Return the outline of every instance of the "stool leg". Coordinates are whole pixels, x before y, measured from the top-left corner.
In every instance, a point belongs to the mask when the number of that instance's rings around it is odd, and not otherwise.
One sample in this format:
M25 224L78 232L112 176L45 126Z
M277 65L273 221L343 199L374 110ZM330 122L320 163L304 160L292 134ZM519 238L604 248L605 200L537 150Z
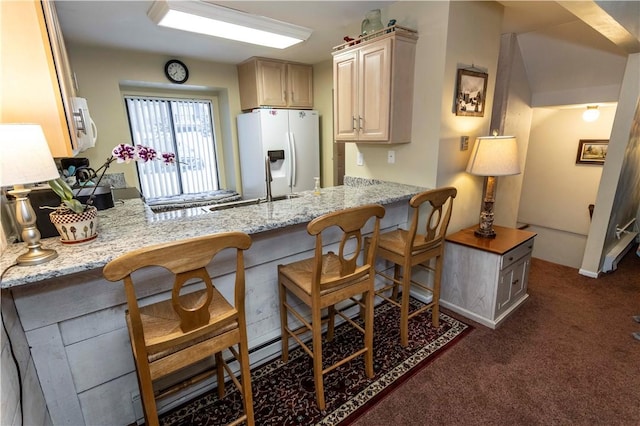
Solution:
M156 403L153 388L149 366L142 361L140 363L136 358L137 377L141 395L145 420L145 424L149 426L158 426L159 422ZM146 356L146 351L140 351L133 355L135 356Z
M441 279L443 264L443 255L438 255L436 260L433 289L433 296L432 319L432 324L435 328L439 328L439 300Z
M328 325L327 332L326 337L327 335L327 341L332 341L334 336L335 316L335 305L331 305L328 309Z
M404 347L408 346L408 324L409 308L410 290L411 270L411 266L408 262L403 266L402 287L401 316L400 326L401 332L401 345Z
M398 296L398 289L399 285L398 282L400 278L400 265L396 264L394 264L394 284L391 297L393 300L397 300ZM404 287L403 290L404 292Z
M373 343L374 309L374 292L371 288L366 294L366 298L363 298L366 304L365 311L365 332L364 341L367 351L365 354L365 371L368 378L372 378L374 375L373 360Z
M286 300L286 289L279 278L279 298L280 308L281 330L282 359L282 361L286 363L288 360L288 346L289 336L287 330L288 325L287 321L287 317L288 313L285 306Z
M312 309L312 322L313 360L314 378L316 393L316 397L319 409L324 410L325 409L324 386L323 387L322 344L321 340L322 336L322 330L321 313L320 309L314 306Z
M241 377L243 400L244 409L247 417L246 424L249 426L254 426L254 418L252 394L248 350L246 333L241 333L243 341L239 343L239 350L241 370Z
M215 355L216 369L218 389L217 388L218 398L223 398L225 393L224 376L224 367L223 360L221 352L217 352Z

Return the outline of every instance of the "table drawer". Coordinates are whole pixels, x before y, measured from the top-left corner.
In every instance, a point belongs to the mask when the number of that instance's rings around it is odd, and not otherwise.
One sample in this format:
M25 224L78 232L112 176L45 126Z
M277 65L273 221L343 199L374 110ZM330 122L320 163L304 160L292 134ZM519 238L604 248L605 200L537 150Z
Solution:
M507 268L516 262L520 259L525 256L530 256L533 249L534 240L533 238L526 241L503 255L501 261L501 270Z

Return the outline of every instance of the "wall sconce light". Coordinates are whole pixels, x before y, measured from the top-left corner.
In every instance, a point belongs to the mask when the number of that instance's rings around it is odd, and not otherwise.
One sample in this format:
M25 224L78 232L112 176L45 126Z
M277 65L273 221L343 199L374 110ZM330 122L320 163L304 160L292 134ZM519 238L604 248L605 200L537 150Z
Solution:
M516 138L512 136L495 136L478 137L475 142L466 170L470 174L481 176L485 176L485 189L480 218L479 228L474 231L475 236L486 238L494 238L496 234L493 228L494 214L493 208L495 202L496 176L519 175L520 171Z
M183 0L155 0L147 14L157 25L192 32L275 48L283 49L306 40L311 35L312 30L307 28L265 17L246 13L241 11L198 0L189 1Z
M584 121L587 122L592 122L597 120L600 114L597 105L592 105L594 106L587 106L587 107L586 111L584 111L582 116Z
M14 186L8 193L16 198L16 220L20 226L22 240L27 243L28 251L20 255L16 260L17 264L22 266L37 265L55 259L58 255L55 250L42 248L40 242L41 235L36 226L36 215L27 196L32 190L24 185L56 179L60 176L52 156L43 131L40 125L34 124L0 124L0 187Z

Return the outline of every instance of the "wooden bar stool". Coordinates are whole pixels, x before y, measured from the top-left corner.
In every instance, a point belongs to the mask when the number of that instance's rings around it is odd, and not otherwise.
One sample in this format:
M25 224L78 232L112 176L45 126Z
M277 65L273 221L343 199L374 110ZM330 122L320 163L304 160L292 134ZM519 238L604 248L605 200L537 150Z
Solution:
M428 309L432 308L432 323L434 327L439 327L439 307L440 285L443 263L444 241L452 211L453 200L458 193L455 187L444 187L443 188L426 191L412 197L409 202L412 212L411 224L409 230L398 229L393 231L382 233L379 238L377 256L394 264L394 275L390 276L383 271L375 271L378 275L383 277L387 284L375 291L376 295L386 300L401 309L400 324L401 345L406 347L408 343L408 320ZM432 301L419 309L409 312L410 288L411 284L423 289L432 294ZM412 269L416 265L434 273L433 284L421 283L412 278ZM424 235L418 232L420 216L426 216L426 227ZM400 285L402 289L402 295L401 302L397 302ZM435 266L430 265L431 259L435 259ZM391 289L391 296L387 294ZM429 205L430 211L426 212Z
M108 281L124 281L128 307L126 317L147 426L158 425L156 400L198 381L217 375L218 394L221 399L225 394L224 371L228 374L243 396L244 414L231 424L254 424L253 408L244 306L245 284L243 252L251 246L250 236L240 232L228 232L148 247L132 251L113 260L104 267L103 274ZM164 268L175 275L171 299L139 307L132 274L140 269L155 266ZM234 303L233 307L216 289L206 268L217 254L226 249L235 250L236 266L235 272ZM157 380L181 369L201 361L211 356L215 358L215 368L197 375L166 389L158 389ZM240 382L221 355L224 349L228 349L240 363ZM181 293L185 286L191 284L203 290ZM136 274L137 283L144 281L141 275Z
M289 337L293 337L312 358L317 402L320 409L325 410L323 376L339 366L359 356L364 354L366 375L370 378L374 376L373 365L373 311L375 271L374 267L376 244L380 227L380 219L385 215L385 209L380 205L367 205L333 212L319 217L310 222L307 227L308 234L316 237L314 257L285 265L278 265L278 274L282 336L282 362L288 362ZM333 337L335 313L339 315L352 325L364 335L363 348L324 369L322 358L322 327L321 310L328 307L328 319L327 340L331 341ZM357 324L343 312L346 306L339 310L334 307L337 303L349 299L358 304L364 311L364 328ZM327 235L334 231L338 232L340 239L338 255L331 251L323 253L323 234ZM369 247L359 263L359 256L364 244L362 229L372 217L374 219L374 227ZM287 290L311 309L311 322L295 309L287 299ZM289 312L304 325L294 330L289 328L288 318ZM300 335L309 331L312 333L312 349L302 341ZM361 300L356 300L355 295L362 295Z

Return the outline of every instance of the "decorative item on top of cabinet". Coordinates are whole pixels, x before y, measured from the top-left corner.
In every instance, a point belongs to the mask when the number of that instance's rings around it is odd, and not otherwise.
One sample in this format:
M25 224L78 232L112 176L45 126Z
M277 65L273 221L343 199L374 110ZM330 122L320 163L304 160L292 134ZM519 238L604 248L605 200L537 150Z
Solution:
M253 57L237 65L240 93L241 109L244 111L262 107L304 109L313 109L313 70L311 65L264 58Z
M54 1L34 1L0 2L2 22L0 30L2 61L0 84L3 93L0 99L0 113L3 122L37 123L41 125L53 156L58 157L68 157L76 155L79 151L76 126L72 110L71 99L76 95L69 63L56 15Z
M415 47L418 38L417 31L394 25L333 48L334 126L335 142L394 143L407 143L411 141Z

